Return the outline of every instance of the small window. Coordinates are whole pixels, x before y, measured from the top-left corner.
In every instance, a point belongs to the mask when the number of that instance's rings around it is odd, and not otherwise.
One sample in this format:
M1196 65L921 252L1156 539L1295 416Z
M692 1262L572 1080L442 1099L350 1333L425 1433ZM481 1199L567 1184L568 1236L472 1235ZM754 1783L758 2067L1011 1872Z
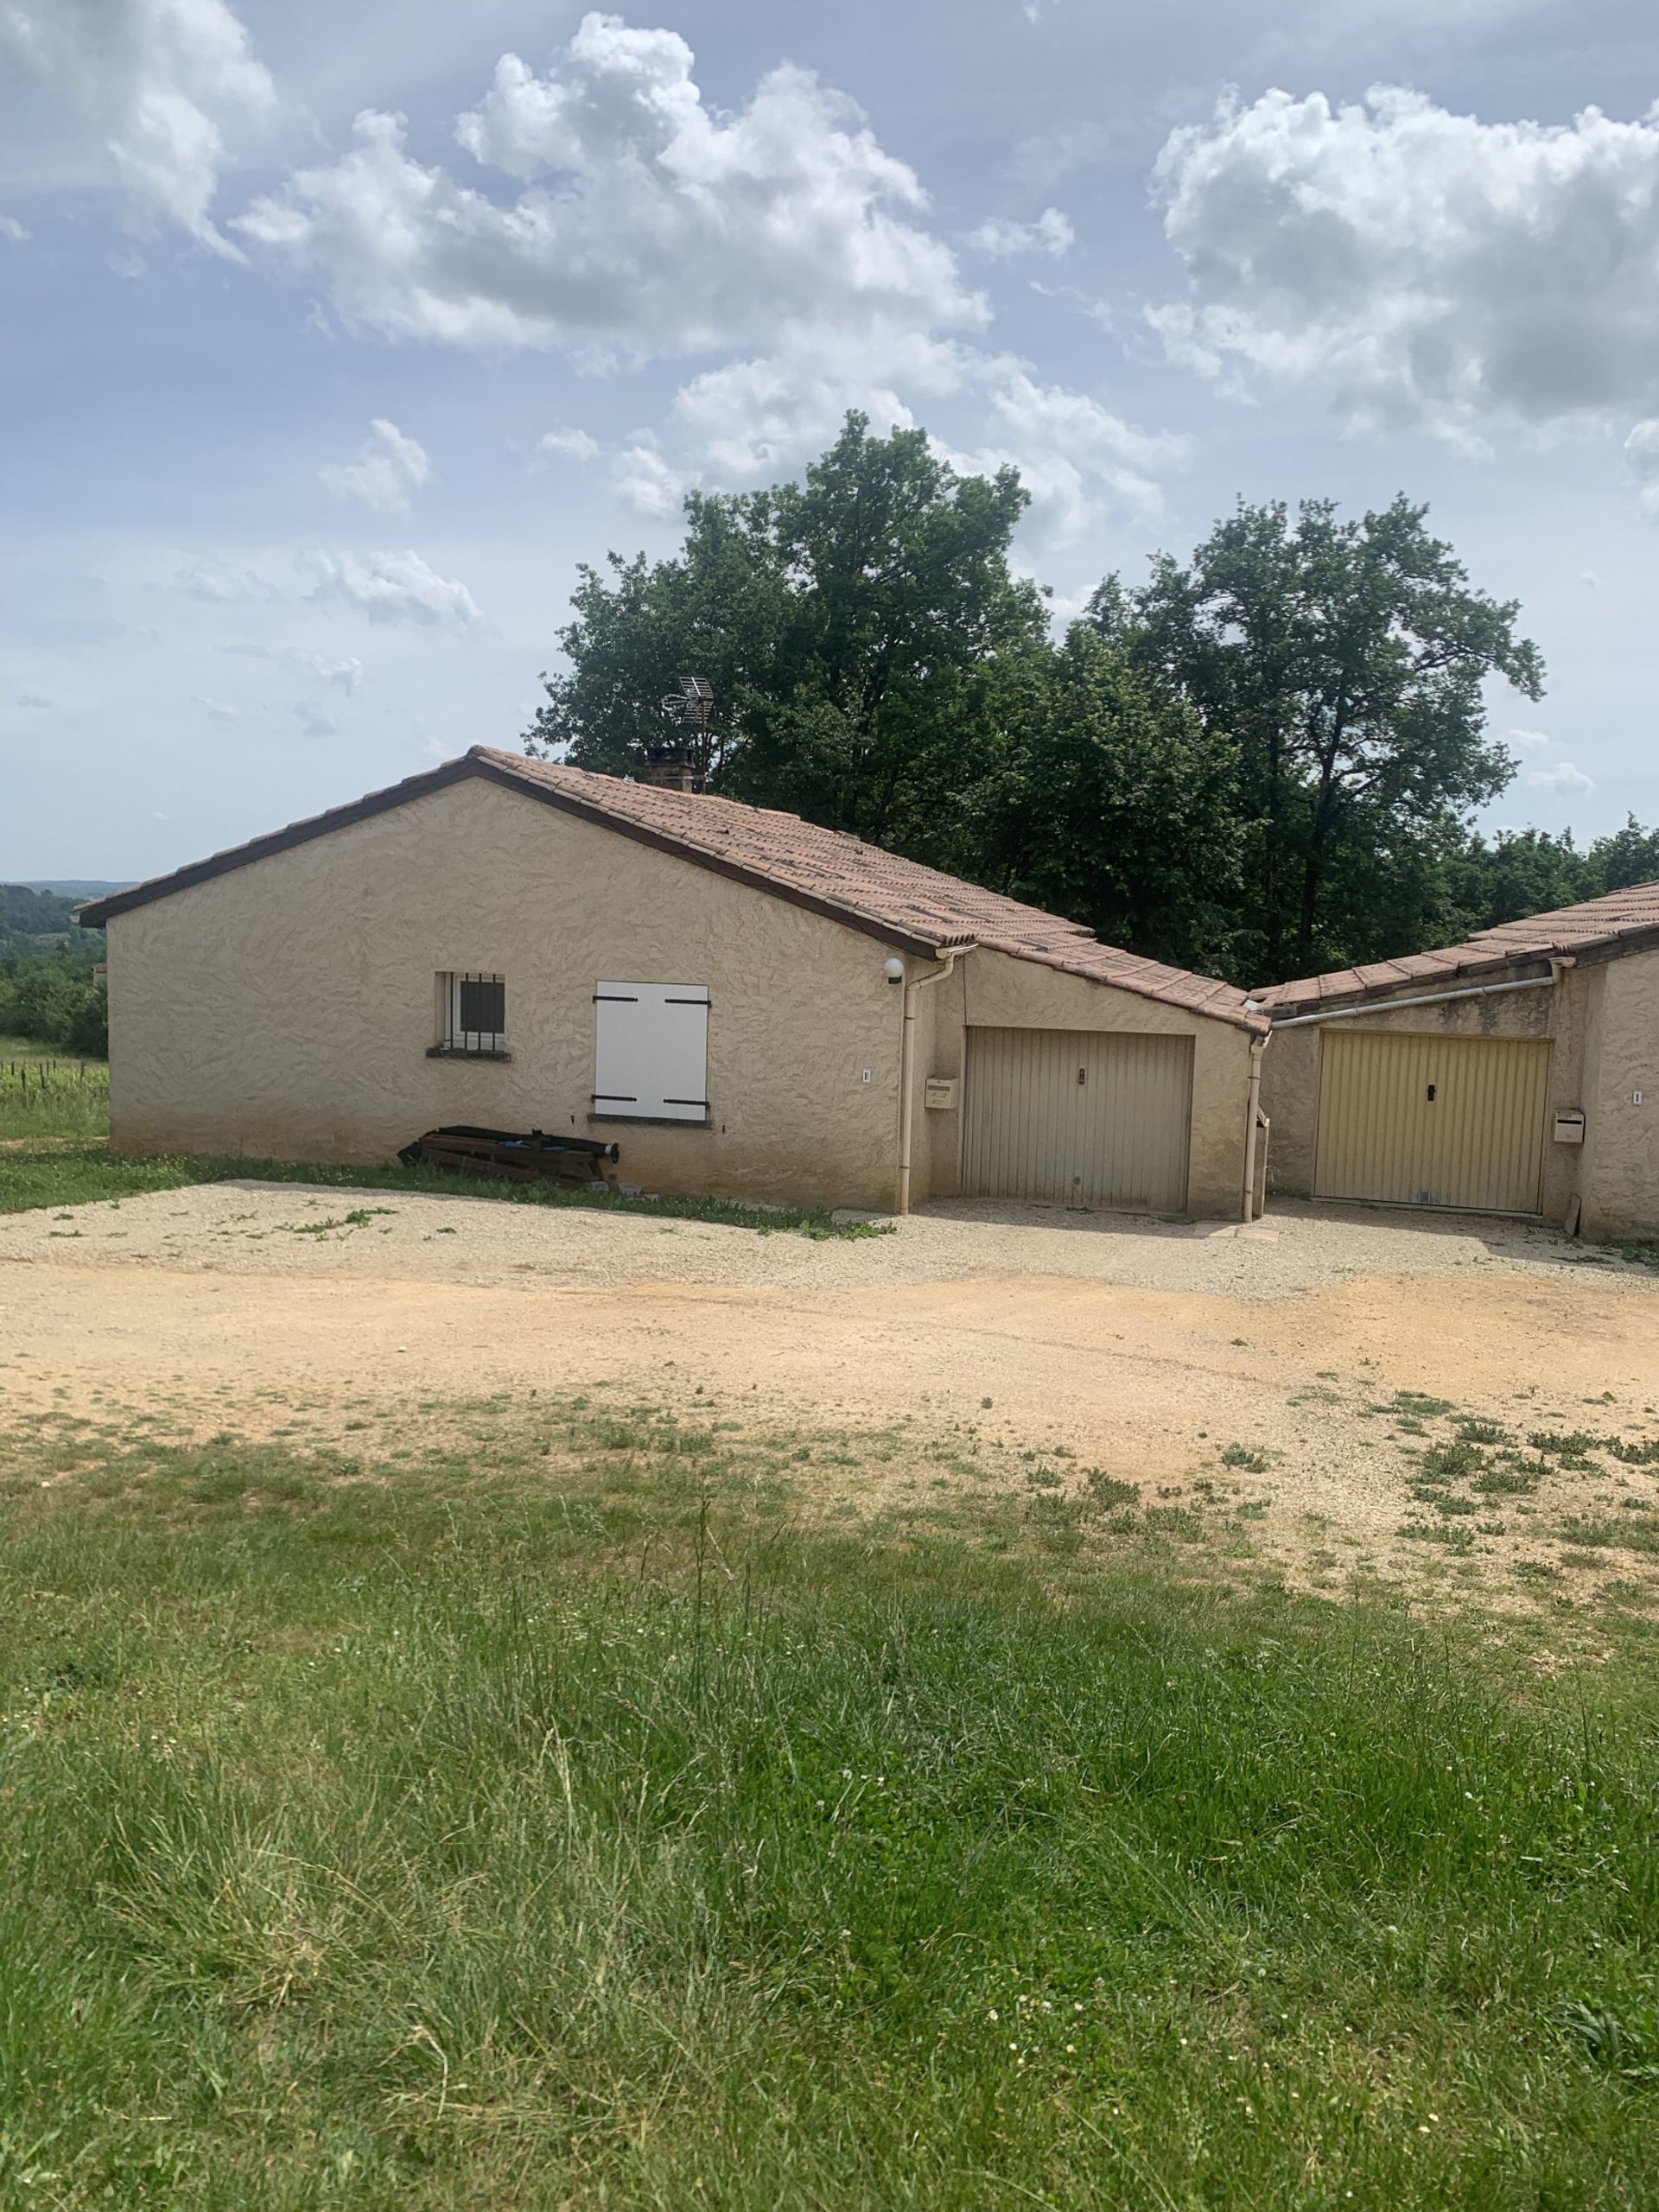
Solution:
M601 982L596 988L596 1070L594 1111L601 1117L703 1122L709 1117L707 1089L708 987L701 985Z
M439 976L440 1052L462 1055L498 1055L505 1052L505 979L498 975L454 972Z

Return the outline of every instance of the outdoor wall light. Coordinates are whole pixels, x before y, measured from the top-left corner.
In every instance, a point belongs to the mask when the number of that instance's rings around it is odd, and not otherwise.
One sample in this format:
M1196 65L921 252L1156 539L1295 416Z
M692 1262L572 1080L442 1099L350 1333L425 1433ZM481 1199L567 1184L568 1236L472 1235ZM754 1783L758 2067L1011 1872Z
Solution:
M905 976L905 963L895 956L887 959L884 965L883 973L890 983L896 984L902 982Z

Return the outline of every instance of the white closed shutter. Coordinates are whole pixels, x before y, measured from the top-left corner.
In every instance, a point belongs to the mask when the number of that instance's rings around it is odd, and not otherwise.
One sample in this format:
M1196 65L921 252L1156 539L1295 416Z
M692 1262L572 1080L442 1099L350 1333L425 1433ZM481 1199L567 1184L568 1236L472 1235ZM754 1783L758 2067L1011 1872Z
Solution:
M595 989L596 1035L594 1112L600 1116L702 1122L708 1118L707 1064L709 992L707 986L601 981Z

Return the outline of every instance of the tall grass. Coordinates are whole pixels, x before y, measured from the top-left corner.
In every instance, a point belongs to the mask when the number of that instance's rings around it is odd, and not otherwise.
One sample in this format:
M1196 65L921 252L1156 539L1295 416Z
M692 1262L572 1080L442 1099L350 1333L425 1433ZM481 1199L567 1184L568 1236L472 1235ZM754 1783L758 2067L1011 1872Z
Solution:
M791 1530L785 1503L736 1499L714 1461L591 1434L571 1458L550 1422L546 1473L468 1477L466 1452L415 1472L227 1445L195 1451L40 1444L16 1458L0 1573L0 2202L57 2205L836 2208L1509 2206L1653 2205L1656 1747L1646 1681L1611 1668L1586 1692L1537 1685L1524 1701L1396 1617L1186 1590L1128 1571L1054 1581L963 1539L889 1546Z
M10 1056L0 1051L0 1138L65 1138L81 1141L106 1135L109 1124L109 1074L106 1064L29 1055Z

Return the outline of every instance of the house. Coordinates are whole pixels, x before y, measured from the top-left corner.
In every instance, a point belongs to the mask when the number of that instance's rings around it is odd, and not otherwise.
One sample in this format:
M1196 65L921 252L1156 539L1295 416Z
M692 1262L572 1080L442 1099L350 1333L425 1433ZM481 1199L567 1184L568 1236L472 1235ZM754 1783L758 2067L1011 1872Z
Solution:
M1273 1020L1272 1046L1263 1059L1262 1104L1271 1121L1269 1185L1275 1194L1532 1216L1594 1237L1659 1235L1659 884L1649 884L1488 930L1449 948L1275 986L1254 995Z
M82 919L108 930L113 1141L117 1148L365 1162L387 1160L425 1128L460 1122L614 1138L624 1178L652 1190L887 1209L955 1192L1164 1213L1238 1216L1254 1154L1254 1080L1268 1023L1240 991L1098 944L1085 929L791 816L478 747L424 774L88 906Z

